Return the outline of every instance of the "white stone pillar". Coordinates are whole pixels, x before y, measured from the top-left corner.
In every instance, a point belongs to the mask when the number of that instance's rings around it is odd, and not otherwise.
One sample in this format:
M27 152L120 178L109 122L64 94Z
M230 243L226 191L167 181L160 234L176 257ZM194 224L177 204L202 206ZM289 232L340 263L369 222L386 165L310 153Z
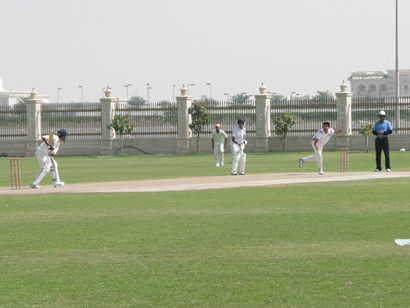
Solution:
M255 148L255 152L269 152L269 139L271 131L270 128L270 103L271 95L266 93L266 88L263 83L259 89L260 93L261 94L255 95L256 119L256 129Z
M343 80L343 84L339 87L341 88L341 92L336 93L337 101L337 130L342 129L344 130L341 134L337 135L336 150L338 150L341 148L350 148L350 137L352 134L352 122L351 117L352 101L352 97L353 93L347 91L347 86Z
M191 122L191 115L189 115L188 110L192 104L192 96L187 95L187 89L184 84L181 90L181 96L176 97L177 102L178 124L178 132L176 152L178 154L190 154L190 140L192 136L192 132L188 126Z
M30 94L30 98L25 101L26 105L27 117L27 135L25 155L27 157L35 157L35 153L41 139L41 107L43 100L36 98L37 94L34 88Z
M100 98L101 106L101 134L100 151L100 155L113 155L113 141L115 138L115 133L114 129L107 127L111 124L115 114L115 106L118 99L111 97L111 90L108 86L105 92L105 98Z

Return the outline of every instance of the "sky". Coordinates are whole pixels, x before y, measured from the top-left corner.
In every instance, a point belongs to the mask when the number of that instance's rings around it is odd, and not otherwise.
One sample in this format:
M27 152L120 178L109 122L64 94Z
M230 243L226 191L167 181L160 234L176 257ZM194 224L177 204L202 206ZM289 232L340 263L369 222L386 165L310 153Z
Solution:
M81 88L84 101L98 101L102 96L102 89L108 86L112 89L112 96L126 98L128 83L128 96L141 96L147 98L147 83L151 87L149 94L150 101L173 100L173 94L179 95L183 85L191 84L189 93L195 100L204 95L221 100L238 93L258 94L262 81L269 92L289 96L292 91L302 95L313 95L318 91L338 92L343 80L347 80L352 72L395 69L395 0L152 0L0 0L0 75L4 89L11 91L26 91L34 88L40 94L51 95L51 102L57 101L58 87L60 102L81 102ZM410 17L410 0L399 0L399 69L410 69Z

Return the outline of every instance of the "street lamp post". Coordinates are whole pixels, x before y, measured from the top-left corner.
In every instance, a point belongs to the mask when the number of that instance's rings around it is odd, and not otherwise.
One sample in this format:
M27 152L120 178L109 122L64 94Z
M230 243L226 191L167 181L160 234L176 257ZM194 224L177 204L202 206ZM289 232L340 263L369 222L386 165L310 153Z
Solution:
M81 88L81 104L83 101L83 87L84 86L80 85L77 87Z
M207 83L205 84L210 86L210 102L212 99L212 87L211 83Z
M152 87L151 88L149 83L147 83L147 102L149 105L149 90L153 88Z
M291 92L290 97L290 101L292 102L293 95L297 93L295 92Z
M175 100L175 89L176 85L173 85L173 97L172 101L174 104Z
M228 104L230 100L229 95L228 93L224 93L224 95L227 95L227 98Z
M128 89L131 85L132 84L128 84L123 86L127 88L127 101L129 97L128 93Z
M401 128L400 127L400 107L399 103L400 97L399 73L398 52L398 0L396 0L396 49L395 78L395 88L396 108L396 120L395 129Z
M189 87L191 86L195 86L195 84L188 84L188 95L189 93Z
M61 87L57 89L57 102L60 103L59 91L62 89Z

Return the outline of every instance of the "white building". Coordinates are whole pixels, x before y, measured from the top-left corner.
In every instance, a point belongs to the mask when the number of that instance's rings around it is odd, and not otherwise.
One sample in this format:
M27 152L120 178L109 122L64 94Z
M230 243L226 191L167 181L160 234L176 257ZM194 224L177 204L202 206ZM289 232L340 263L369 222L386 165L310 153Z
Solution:
M395 70L387 70L385 71L363 71L353 72L351 76L347 79L351 82L351 91L354 97L375 96L385 96L383 97L395 96ZM410 96L410 70L399 70L399 82L400 96Z
M30 91L10 91L4 90L3 85L1 78L0 79L0 106L13 106L18 103L18 99L21 98L25 98L30 96ZM49 103L50 95L37 95L37 98L42 99L43 99L45 103Z

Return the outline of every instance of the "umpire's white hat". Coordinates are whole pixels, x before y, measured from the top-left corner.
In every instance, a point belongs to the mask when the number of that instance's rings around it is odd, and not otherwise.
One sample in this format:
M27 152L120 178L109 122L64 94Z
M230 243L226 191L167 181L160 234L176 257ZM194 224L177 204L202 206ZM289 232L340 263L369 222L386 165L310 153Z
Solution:
M386 115L385 111L381 110L378 114L377 116L380 116L378 117L382 116L386 116Z

